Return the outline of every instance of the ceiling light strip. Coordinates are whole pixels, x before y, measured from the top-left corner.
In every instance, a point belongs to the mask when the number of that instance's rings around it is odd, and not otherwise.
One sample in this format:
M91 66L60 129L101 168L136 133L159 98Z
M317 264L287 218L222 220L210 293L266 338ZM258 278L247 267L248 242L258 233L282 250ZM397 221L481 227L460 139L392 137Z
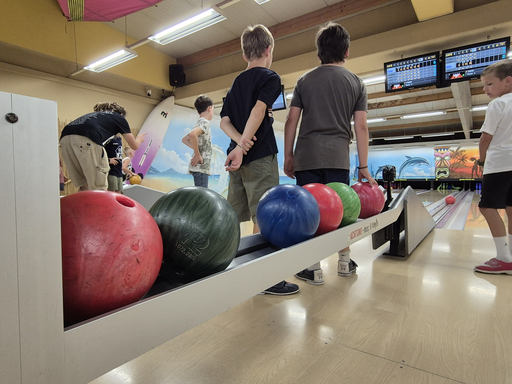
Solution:
M184 37L227 19L224 16L212 9L210 9L204 12L167 29L147 38L162 45L170 43Z
M84 67L84 69L95 72L101 72L112 67L127 61L134 58L138 56L134 50L127 48L123 48L123 49L115 53L93 63Z

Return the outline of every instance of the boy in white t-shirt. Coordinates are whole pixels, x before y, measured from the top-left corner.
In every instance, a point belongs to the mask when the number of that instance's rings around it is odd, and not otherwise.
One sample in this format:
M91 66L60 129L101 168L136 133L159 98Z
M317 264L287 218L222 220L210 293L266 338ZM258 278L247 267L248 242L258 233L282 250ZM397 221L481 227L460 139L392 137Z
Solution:
M512 274L512 136L512 60L507 60L500 61L489 66L482 72L481 77L484 84L483 90L492 100L489 104L481 131L479 146L480 157L479 164L483 166L483 176L481 197L479 208L488 224L496 246L497 255L481 265L475 266L474 271L492 274ZM506 209L508 220L508 234L504 223L497 209Z
M204 95L200 95L195 101L194 105L199 115L199 117L192 131L183 138L182 142L189 147L193 149L194 153L188 168L189 172L194 177L194 185L208 188L208 179L211 173L212 142L211 137L210 122L213 118L214 108L212 99Z

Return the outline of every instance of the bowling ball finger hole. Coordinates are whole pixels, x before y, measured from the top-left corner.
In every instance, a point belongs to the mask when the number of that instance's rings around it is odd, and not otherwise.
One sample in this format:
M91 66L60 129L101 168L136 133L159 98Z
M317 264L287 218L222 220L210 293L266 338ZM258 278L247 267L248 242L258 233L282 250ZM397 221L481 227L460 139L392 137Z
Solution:
M135 202L130 199L124 196L116 196L116 199L118 203L127 207L131 208L135 207Z

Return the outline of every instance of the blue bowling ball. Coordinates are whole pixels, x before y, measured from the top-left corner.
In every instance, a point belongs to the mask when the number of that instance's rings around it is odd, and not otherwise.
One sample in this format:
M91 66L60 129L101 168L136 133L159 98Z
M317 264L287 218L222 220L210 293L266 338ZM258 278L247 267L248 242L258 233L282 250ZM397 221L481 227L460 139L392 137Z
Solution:
M274 245L282 248L290 246L309 239L313 237L318 228L320 220L320 211L316 200L311 193L304 188L296 185L288 184L282 184L274 187L267 191L261 198L258 205L256 213L257 223L264 238Z

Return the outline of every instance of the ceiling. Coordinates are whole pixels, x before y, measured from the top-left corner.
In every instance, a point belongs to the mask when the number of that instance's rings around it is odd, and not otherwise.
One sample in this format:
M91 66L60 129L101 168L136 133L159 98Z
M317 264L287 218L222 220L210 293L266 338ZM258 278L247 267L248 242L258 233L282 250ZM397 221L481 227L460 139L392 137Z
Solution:
M272 0L260 5L253 0L216 1L200 0L164 0L156 5L108 24L140 41L203 10L213 7L225 16L227 20L167 45L160 45L150 41L152 47L176 58L177 62L184 65L188 84L182 89L176 89L176 103L191 107L195 97L201 93L212 95L217 104L221 106L221 97L225 95L234 76L245 68L246 63L241 59L239 37L246 26L258 23L268 26L276 40L274 63L289 61L311 53L315 51L314 38L318 26L330 20L335 20L346 26L354 41L389 31L412 26L439 16L436 12L454 14L495 2L487 0L317 0ZM472 81L441 89L430 88L388 94L384 92L384 84L368 85L369 107L368 119L385 117L387 121L368 123L373 144L385 144L398 137L401 143L444 139L477 137L486 111L471 112L470 107L489 103L487 97L482 91L480 81ZM291 92L298 75L318 65L314 59L311 64L303 66L300 71L282 71L272 66L282 76L286 91ZM416 119L400 119L402 115L437 110L446 111L445 115ZM356 68L350 68L350 57L346 66L363 77L383 74L383 62L377 62L375 73L359 73ZM229 82L219 82L218 89L206 83L229 76ZM285 122L286 111L275 113L277 121ZM195 84L204 84L204 93L200 87L196 87L197 91L186 91ZM431 50L431 42L425 37L425 49ZM419 47L416 54L428 52ZM431 137L435 132L444 136Z
M299 76L318 65L314 40L318 27L331 20L344 25L351 35L350 55L346 67L364 78L382 75L384 62L496 38L512 35L512 0L271 0L260 5L253 0L164 0L153 6L105 24L119 31L136 43L129 45L135 47L146 45L164 53L185 67L186 85L175 89L169 86L165 93L174 92L177 104L192 108L195 98L201 94L208 94L219 107L236 75L247 67L240 52L240 36L246 26L260 23L268 26L275 38L274 60L271 68L278 73L287 92L291 92ZM482 90L482 82L472 81L441 89L429 88L385 94L383 84L368 85L369 109L368 118L385 117L386 121L368 124L373 145L387 143L383 138L401 137L401 142L439 140L425 135L453 133L444 139L478 137L477 131L482 124L485 112L472 112L470 107L487 104L489 100ZM222 22L166 45L160 45L146 38L212 7L227 18ZM0 61L69 77L75 64L70 62L60 65L55 57L49 62L26 55L26 51L3 44L0 48ZM76 80L111 87L115 89L140 95L148 84L137 83L136 78L126 78L122 80L107 71L100 74L82 73L72 78ZM447 111L444 115L418 119L400 119L401 115L434 110ZM277 121L284 123L287 111L277 111L274 115ZM447 15L436 15L440 11Z

